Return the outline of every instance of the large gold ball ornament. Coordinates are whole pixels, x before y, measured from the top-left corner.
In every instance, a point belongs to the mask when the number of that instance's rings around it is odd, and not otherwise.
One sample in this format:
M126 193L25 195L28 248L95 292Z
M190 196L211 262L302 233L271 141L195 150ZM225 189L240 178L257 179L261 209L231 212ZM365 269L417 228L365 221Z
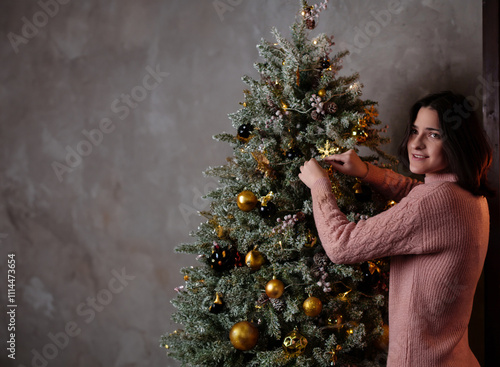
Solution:
M265 262L265 259L263 255L260 251L254 250L250 250L245 257L245 264L252 270L259 270Z
M252 210L253 209L254 209L258 202L258 200L254 193L250 191L246 190L237 195L237 204L240 210L247 212Z
M310 296L312 297L307 298L303 303L303 308L304 312L307 316L314 317L320 314L322 310L322 304L321 300L316 297Z
M282 295L284 291L284 284L281 280L273 278L272 280L267 283L265 289L266 293L269 298L280 298Z
M302 355L304 352L308 342L306 338L296 330L294 330L286 336L283 342L282 346L285 354L289 357L296 357Z
M247 321L242 321L233 325L230 331L229 336L231 342L234 347L239 350L246 351L252 349L257 343L259 335L258 329L254 325Z
M318 94L319 97L324 97L326 94L326 90L324 89L320 89L317 94Z

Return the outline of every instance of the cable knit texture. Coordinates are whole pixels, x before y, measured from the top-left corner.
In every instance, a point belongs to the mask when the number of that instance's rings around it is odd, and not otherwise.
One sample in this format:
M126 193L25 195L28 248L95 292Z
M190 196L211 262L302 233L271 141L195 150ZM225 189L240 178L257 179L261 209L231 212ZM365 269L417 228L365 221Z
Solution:
M476 286L482 270L487 249L489 230L489 213L486 199L471 194L457 185L455 176L451 174L426 175L425 184L386 169L368 165L368 174L363 180L388 198L400 202L383 213L357 223L349 222L344 214L339 210L328 179L322 178L314 183L312 190L314 217L321 242L329 258L336 263L355 263L382 257L391 257L389 293L389 346L388 367L471 367L480 366L468 345L468 327Z

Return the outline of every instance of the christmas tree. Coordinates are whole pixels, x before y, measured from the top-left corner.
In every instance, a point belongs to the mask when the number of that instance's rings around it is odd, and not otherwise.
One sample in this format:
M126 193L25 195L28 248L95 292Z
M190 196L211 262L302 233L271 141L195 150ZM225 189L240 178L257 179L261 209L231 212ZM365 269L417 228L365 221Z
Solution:
M261 80L243 77L246 86L241 110L229 115L235 132L218 134L215 138L232 145L233 155L224 166L208 168L205 174L219 178L219 187L207 195L212 200L210 210L200 213L207 218L192 235L197 239L192 243L179 245L175 251L197 255L200 265L181 269L186 284L179 287L177 297L172 302L177 309L171 318L183 328L162 336L161 343L170 357L180 360L184 366L385 366L388 331L387 317L388 262L384 258L353 265L334 264L327 258L315 231L310 190L298 179L299 167L312 156L318 159L351 149L364 153L362 159L383 167L396 162L378 147L388 140L380 135L387 127L380 128L375 102L361 99L361 87L357 75L341 76L342 59L349 53L343 49L333 54L333 37L322 34L312 37L320 11L326 8L326 1L313 7L302 1L297 19L291 27L291 40L286 39L273 28L274 42L263 41L257 46L262 60L255 64ZM340 208L353 222L375 215L391 205L354 178L329 170L332 186Z

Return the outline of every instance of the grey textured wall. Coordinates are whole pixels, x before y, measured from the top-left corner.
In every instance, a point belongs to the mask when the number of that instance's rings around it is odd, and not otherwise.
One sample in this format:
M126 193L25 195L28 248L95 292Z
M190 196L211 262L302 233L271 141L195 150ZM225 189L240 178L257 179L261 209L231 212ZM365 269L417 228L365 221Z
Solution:
M271 40L270 29L274 25L285 34L298 9L299 0L135 1L5 0L0 3L0 248L1 366L175 366L175 362L166 358L157 341L163 332L175 330L169 316L173 310L169 302L175 295L174 287L183 284L179 268L196 262L189 256L172 253L177 243L190 241L188 234L202 220L193 213L208 205L199 197L214 187L214 181L201 176L206 166L220 164L231 153L228 147L211 139L212 134L231 130L227 114L238 109L243 97L242 74L257 75L252 66L258 56L255 46L262 36ZM320 20L318 32L334 33L338 48L348 47L353 53L345 63L345 71L359 71L365 87L364 97L380 101L380 118L389 124L394 143L385 149L394 154L408 107L416 98L428 92L452 87L474 97L481 85L481 0L404 0L399 4L392 1L333 0ZM15 319L7 315L8 254L15 254ZM16 361L7 358L8 324L15 320Z

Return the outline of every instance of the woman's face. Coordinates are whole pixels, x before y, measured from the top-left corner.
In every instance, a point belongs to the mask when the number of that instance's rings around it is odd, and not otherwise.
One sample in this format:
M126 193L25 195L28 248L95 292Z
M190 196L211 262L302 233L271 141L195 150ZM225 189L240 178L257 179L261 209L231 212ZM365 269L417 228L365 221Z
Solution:
M416 119L414 123L411 127L410 135L407 146L410 166L410 172L417 174L427 174L442 173L448 167L448 163L443 151L443 145L442 134L439 125L439 119L436 111L426 107L422 107L419 111Z

